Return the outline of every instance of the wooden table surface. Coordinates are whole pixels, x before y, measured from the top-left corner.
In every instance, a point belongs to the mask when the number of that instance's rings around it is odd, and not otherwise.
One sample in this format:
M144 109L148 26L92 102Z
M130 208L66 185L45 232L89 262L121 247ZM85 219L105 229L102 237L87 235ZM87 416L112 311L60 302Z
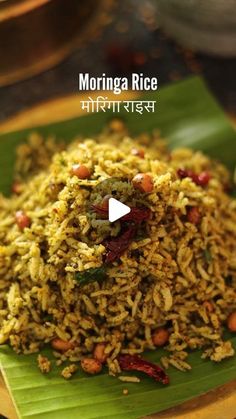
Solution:
M183 404L176 407L148 417L150 419L173 419L177 418L186 419L236 419L236 380ZM80 103L85 97L81 95L73 95L43 103L37 106L19 114L12 118L0 124L0 134L11 131L15 131L26 128L38 126L69 119L79 116L83 113ZM2 377L0 375L0 413L10 419L17 419L16 411L12 400ZM126 92L119 96L120 100L128 100L137 98L138 95L134 92ZM229 115L232 124L236 127L236 115ZM108 96L111 101L114 96L110 93L105 93L104 96ZM89 95L96 98L96 92Z

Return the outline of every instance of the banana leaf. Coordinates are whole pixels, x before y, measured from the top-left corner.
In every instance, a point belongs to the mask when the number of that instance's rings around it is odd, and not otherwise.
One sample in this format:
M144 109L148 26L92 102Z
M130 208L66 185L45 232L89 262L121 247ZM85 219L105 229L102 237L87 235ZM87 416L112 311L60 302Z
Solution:
M42 352L52 360L53 370L47 375L42 375L37 368L36 355L16 355L7 345L0 347L0 357L1 367L5 380L14 400L19 417L23 418L42 419L78 418L85 419L134 419L172 407L224 384L236 378L236 356L217 364L201 358L201 351L194 351L188 356L193 370L184 373L171 368L167 371L170 377L170 385L163 386L142 375L140 383L125 383L113 377L108 376L106 371L94 377L88 376L79 369L70 381L65 381L60 375L61 367L56 366L50 348L45 348ZM171 148L178 146L187 146L204 151L213 157L224 162L230 170L234 169L236 161L236 134L223 112L207 90L201 78L191 78L162 88L158 92L145 95L146 99L157 100L157 110L155 114L147 113L139 115L123 113L122 116L133 134L151 130L158 127L163 135L167 137ZM44 135L53 135L59 140L69 141L79 133L89 136L99 131L112 115L107 112L87 116L60 123L37 128L36 130ZM31 129L0 136L0 192L9 193L12 180L16 145L24 141ZM145 354L146 359L158 362L163 353L163 349ZM236 348L236 336L231 334L227 336ZM123 388L128 388L128 395L123 395Z

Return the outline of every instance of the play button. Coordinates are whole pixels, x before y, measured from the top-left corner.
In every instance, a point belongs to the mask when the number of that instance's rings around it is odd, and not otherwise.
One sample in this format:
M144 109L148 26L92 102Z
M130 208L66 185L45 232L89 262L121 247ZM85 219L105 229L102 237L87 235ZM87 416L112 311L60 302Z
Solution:
M117 200L113 198L110 198L108 202L108 214L109 220L110 222L114 222L127 214L131 211L130 207Z

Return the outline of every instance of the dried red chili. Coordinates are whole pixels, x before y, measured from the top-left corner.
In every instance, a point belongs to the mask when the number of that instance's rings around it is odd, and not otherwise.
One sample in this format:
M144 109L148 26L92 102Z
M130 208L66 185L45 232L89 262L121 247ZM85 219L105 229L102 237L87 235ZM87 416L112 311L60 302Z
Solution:
M132 207L130 213L123 216L119 221L127 223L133 223L126 230L121 233L118 237L106 239L103 243L106 249L106 256L104 262L107 263L111 263L119 258L129 246L130 243L133 239L137 231L137 228L140 223L149 219L151 212L149 208L143 207L142 208ZM108 219L108 211L109 213L108 205L92 205L92 209L103 219Z
M177 172L178 176L182 179L188 177L192 179L194 183L200 186L205 186L208 184L211 177L209 173L205 171L204 171L199 174L194 173L192 170L187 169L183 169L179 168Z
M132 221L139 224L140 223L144 221L147 221L150 217L151 212L149 208L144 207L140 208L136 207L131 207L131 209L130 213L127 214L121 218L121 221Z
M130 243L134 237L136 232L136 228L133 226L131 226L126 230L119 236L115 238L105 240L103 243L107 251L105 259L105 263L110 263L120 258L120 257L129 246Z
M169 384L169 377L161 367L155 364L141 358L136 355L119 355L118 360L121 370L128 371L137 371L145 373L147 375L157 381L162 383L163 384Z

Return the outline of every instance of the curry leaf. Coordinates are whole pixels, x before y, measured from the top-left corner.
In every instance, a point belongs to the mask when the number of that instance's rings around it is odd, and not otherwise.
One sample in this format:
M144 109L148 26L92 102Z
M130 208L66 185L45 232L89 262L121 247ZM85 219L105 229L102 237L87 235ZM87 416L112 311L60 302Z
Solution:
M107 275L106 274L106 267L104 264L103 266L94 268L92 268L79 272L76 273L75 278L79 283L79 285L85 285L91 282L99 281L98 282L105 280Z
M210 251L207 249L205 249L204 252L204 256L207 262L210 263L212 261L212 257Z

